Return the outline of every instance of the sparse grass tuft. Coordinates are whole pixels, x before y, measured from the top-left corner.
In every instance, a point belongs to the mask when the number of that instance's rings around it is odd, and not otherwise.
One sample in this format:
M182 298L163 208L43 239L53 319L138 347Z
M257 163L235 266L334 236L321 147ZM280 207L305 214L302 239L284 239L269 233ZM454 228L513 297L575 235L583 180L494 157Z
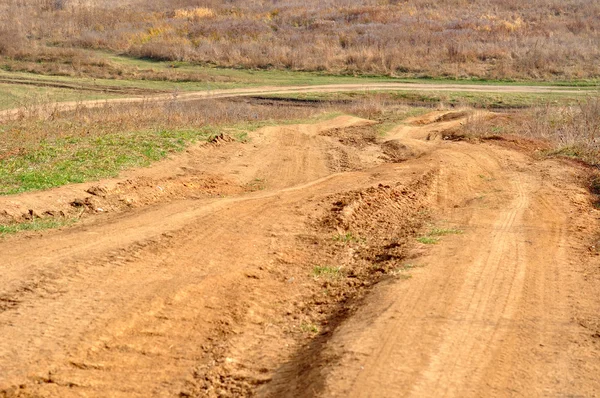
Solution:
M437 244L439 241L441 236L449 235L454 234L460 234L464 232L458 229L450 228L449 229L443 228L433 228L425 235L417 238L417 241L423 244Z
M0 237L2 236L14 234L25 231L38 231L50 229L55 229L74 224L79 219L75 218L66 218L62 219L50 218L46 219L42 218L34 218L33 220L14 224L0 224Z
M399 266L389 271L388 270L388 274L395 277L399 279L403 279L404 280L412 278L412 275L407 272L413 269L423 267L420 265L418 265L407 263Z
M256 178L246 184L246 188L250 191L253 192L261 190L264 190L266 187L266 183L264 179L260 178Z
M319 333L319 327L316 325L311 323L303 322L302 322L300 326L301 331L307 333L315 334Z
M428 232L428 236L442 236L454 234L462 234L463 232L464 231L458 229L452 228L447 229L441 228L434 228Z
M347 243L354 243L363 242L365 238L361 238L356 236L351 232L348 232L344 234L337 234L333 236L333 240L338 242Z
M422 237L418 237L417 240L419 243L431 245L433 244L437 244L439 242L439 238L432 237L428 236L424 236Z
M343 267L323 266L315 266L313 269L313 274L315 278L324 277L333 279L341 277L343 275L342 268Z
M408 271L413 269L422 267L421 265L417 265L409 263L405 263L407 264L403 264L394 269L390 271L390 274L394 275L399 273Z

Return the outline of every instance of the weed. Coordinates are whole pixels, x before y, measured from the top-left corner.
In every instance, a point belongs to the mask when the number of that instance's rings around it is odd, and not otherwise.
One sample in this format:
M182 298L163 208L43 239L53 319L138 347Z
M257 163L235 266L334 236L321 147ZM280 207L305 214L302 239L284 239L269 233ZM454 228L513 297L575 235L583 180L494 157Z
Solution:
M530 104L531 108L517 113L488 115L484 117L469 118L462 128L466 134L476 137L489 137L501 130L502 134L516 134L526 137L522 142L540 155L548 157L565 157L578 159L592 165L600 164L599 150L600 114L600 95L590 92L588 97L565 103L545 100Z
M300 326L301 331L307 333L315 334L319 333L319 329L317 325L311 324L313 323L302 322Z
M349 243L353 243L364 242L365 240L366 239L355 236L352 232L348 232L344 234L338 234L333 236L333 240L338 242Z
M313 269L313 274L315 278L324 277L330 278L333 279L341 277L343 275L342 271L342 267L322 266L315 266Z
M431 245L432 244L436 244L439 242L439 238L431 237L427 236L423 236L423 237L416 238L419 243Z
M434 228L428 232L428 236L442 236L454 234L462 234L463 232L464 231L458 229L452 228L448 229L440 228Z
M417 241L423 244L436 244L440 241L439 237L447 235L456 234L460 234L464 231L458 229L450 228L451 229L441 228L433 228L425 235L418 238L417 237Z
M260 178L256 178L246 184L247 189L252 192L253 192L266 189L266 184L264 179Z
M21 223L11 224L0 224L0 236L14 234L25 231L39 231L49 229L55 229L74 224L79 219L75 218L55 219L45 219L36 217L33 220Z
M5 59L6 69L33 70L39 73L102 76L133 75L138 65L153 65L157 72L140 71L144 78L167 79L172 76L159 69L167 69L180 79L185 79L187 72L196 63L251 69L279 69L278 73L301 70L324 71L333 74L373 74L389 76L448 76L456 78L474 77L503 80L549 78L554 79L597 78L599 49L597 36L599 5L593 1L572 1L496 2L493 7L485 0L472 0L468 7L448 6L448 2L414 1L346 1L333 8L326 2L289 0L283 8L278 2L251 2L240 0L195 2L139 2L134 10L127 2L92 2L83 6L56 6L50 1L5 1L0 16L0 53ZM137 59L114 56L86 49L117 50ZM27 26L36 26L36 35L27 34ZM558 42L551 33L562 34Z

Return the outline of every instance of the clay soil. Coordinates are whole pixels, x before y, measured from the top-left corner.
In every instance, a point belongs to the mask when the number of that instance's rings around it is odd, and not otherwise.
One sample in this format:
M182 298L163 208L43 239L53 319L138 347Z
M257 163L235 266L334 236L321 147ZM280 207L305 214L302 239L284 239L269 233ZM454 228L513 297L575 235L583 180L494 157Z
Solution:
M435 112L407 121L382 137L372 121L346 116L315 124L264 128L250 134L245 144L222 137L148 169L131 171L117 179L0 198L0 216L5 224L33 217L82 217L81 223L59 230L0 238L0 397L160 397L167 396L364 397L600 396L600 263L597 250L599 214L586 187L589 172L583 165L535 156L535 144L515 145L514 141L472 142L444 140L445 132L457 130L471 112Z

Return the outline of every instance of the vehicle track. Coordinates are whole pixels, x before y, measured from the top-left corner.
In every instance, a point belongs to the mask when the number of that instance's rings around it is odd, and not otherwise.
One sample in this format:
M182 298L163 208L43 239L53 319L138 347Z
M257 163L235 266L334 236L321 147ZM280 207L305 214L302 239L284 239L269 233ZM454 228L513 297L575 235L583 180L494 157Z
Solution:
M267 127L251 134L252 144L231 143L199 148L141 173L157 178L157 173L219 174L242 187L258 180L263 185L240 193L201 195L175 200L168 196L147 206L91 217L82 225L38 235L19 236L1 241L0 333L0 396L50 397L247 396L592 396L600 394L598 262L586 249L587 235L597 232L597 213L580 181L586 170L558 160L539 160L502 146L439 140L441 131L459 126L468 114L452 115L438 111L409 121L379 140L351 144L362 134L370 138L372 122L345 116L314 125ZM463 233L442 237L439 244L429 248L415 243L411 278L389 278L369 289L369 281L347 274L340 282L313 276L313 268L340 260L349 269L359 263L360 254L403 217L425 217L415 203L429 211L431 226L405 232L411 239L433 227L459 228ZM86 192L92 183L46 191L43 200L68 202L69 195ZM401 163L393 163L385 151L386 141L403 143L413 155ZM331 212L356 224L358 230L322 230ZM21 200L32 204L35 192L1 199L0 210ZM362 239L331 246L333 233L353 233ZM351 287L322 304L324 291L334 291L337 282ZM353 312L345 308L359 292L365 295ZM338 309L344 316L332 330L327 325ZM324 339L318 355L309 348L311 340ZM311 322L321 322L322 334L313 336ZM367 256L366 268L380 266ZM405 260L392 260L392 266L402 266Z
M592 91L571 86L534 86L467 84L434 84L412 83L366 83L364 84L338 84L303 86L271 86L235 89L223 89L192 92L182 92L141 96L128 98L117 98L101 100L69 101L43 105L35 107L9 109L0 111L0 120L11 119L23 113L30 113L36 111L51 114L52 112L73 110L79 107L101 107L107 104L129 104L149 102L162 102L175 100L180 101L192 101L204 99L232 98L237 97L288 94L325 93L362 91L366 92L389 91L444 92L453 92L525 94L553 94L587 95Z
M583 348L595 345L591 335L572 321L577 304L565 292L577 290L578 278L573 276L573 241L569 242L576 211L559 198L563 193L542 179L540 169L524 157L490 148L472 148L469 152L439 153L445 165L439 175L440 217L452 226L459 226L465 234L444 238L449 240L420 260L424 266L407 282L387 285L367 300L363 307L332 336L324 350L331 361L327 366L302 375L310 384L322 386L319 392L301 393L308 384L303 384L287 396L349 396L353 397L432 396L596 396L599 390L600 384L576 362ZM583 354L590 360L589 367L598 370L598 362ZM475 197L465 203L459 201L471 195ZM474 176L490 182L473 181Z

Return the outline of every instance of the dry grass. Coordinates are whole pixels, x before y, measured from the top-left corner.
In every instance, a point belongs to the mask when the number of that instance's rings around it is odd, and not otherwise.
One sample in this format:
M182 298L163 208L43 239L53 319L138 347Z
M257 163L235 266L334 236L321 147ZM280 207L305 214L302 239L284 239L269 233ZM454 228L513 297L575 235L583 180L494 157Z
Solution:
M335 0L331 1L305 0L258 1L174 0L85 1L65 0L0 0L0 55L8 67L51 73L70 74L119 73L120 67L93 55L81 53L80 49L96 49L161 60L185 60L231 67L273 68L351 73L447 77L563 79L597 78L600 74L600 3L594 0L503 0L492 3L485 0L400 1L394 0Z
M224 132L240 140L245 140L249 131L268 124L292 123L320 116L330 116L338 112L353 113L382 120L401 119L414 109L397 102L392 106L388 97L379 97L372 98L360 98L355 101L327 102L322 103L266 99L247 99L205 100L194 102L182 102L175 99L164 103L151 102L114 106L108 103L103 107L87 109L83 107L67 112L60 112L49 103L41 112L39 106L26 108L19 117L0 126L0 195L43 189L118 175L120 171L133 167L144 167L171 154L182 150L192 143L207 140Z
M205 100L197 102L181 102L174 100L165 103L151 102L125 105L121 104L113 105L109 103L99 108L89 108L81 107L73 111L65 112L56 111L55 104L34 104L30 107L26 107L17 119L0 126L0 130L3 139L0 143L0 160L14 153L23 153L37 148L55 140L65 140L86 137L99 137L116 132L151 130L155 131L185 129L200 129L210 126L214 127L239 123L243 123L250 126L254 123L259 123L308 118L328 109L324 107L282 106L261 105L241 100Z
M277 106L254 104L243 101L204 101L197 103L187 102L183 103L175 101L159 104L154 102L115 107L108 105L102 108L89 109L81 108L66 113L54 112L45 113L33 112L0 127L0 195L43 189L118 175L120 171L133 167L144 167L171 154L182 150L195 142L207 140L221 133L224 126L228 126L228 134L243 140L247 131L266 124L292 119L307 118L323 111L321 107Z
M556 149L551 154L574 157L596 166L600 164L600 96L584 101L576 106L559 108L547 106L533 110L524 125L524 133L528 136L535 138L541 138L556 143Z
M12 119L0 123L0 160L9 157L13 153L23 152L55 140L86 137L99 137L117 132L152 130L202 129L208 127L218 127L227 125L240 124L249 128L267 123L288 123L325 114L344 113L380 121L399 120L419 109L407 104L411 102L385 93L363 94L354 97L339 99L326 97L321 100L308 100L265 98L204 99L196 101L179 101L175 95L170 101L161 102L151 101L127 104L106 102L103 106L92 108L81 106L69 111L60 111L60 104L53 102L46 102L41 98L31 98L21 103L21 112Z
M447 138L462 138L469 137L489 139L501 136L512 135L524 137L548 143L542 146L543 155L554 156L563 156L575 158L594 166L600 165L600 96L595 96L581 101L576 105L567 106L545 105L517 111L506 114L476 114L468 119L459 131L451 132Z
M230 134L239 134L241 139L244 132L271 123L286 123L337 112L348 113L380 121L378 131L382 133L406 117L422 110L406 105L410 100L383 93L347 98L300 101L287 99L254 99L250 98L180 102L175 99L163 103L151 102L115 106L108 103L103 107L90 109L82 107L69 112L59 112L53 104L41 105L37 103L25 108L19 117L0 126L0 193L14 193L116 175L124 168L144 166L173 152L181 150L191 143L209 138L213 134L219 134L226 125ZM549 105L489 116L487 112L471 117L455 135L489 138L505 134L515 134L552 143L544 146L545 155L575 157L593 165L600 165L600 97L593 97L568 106Z

